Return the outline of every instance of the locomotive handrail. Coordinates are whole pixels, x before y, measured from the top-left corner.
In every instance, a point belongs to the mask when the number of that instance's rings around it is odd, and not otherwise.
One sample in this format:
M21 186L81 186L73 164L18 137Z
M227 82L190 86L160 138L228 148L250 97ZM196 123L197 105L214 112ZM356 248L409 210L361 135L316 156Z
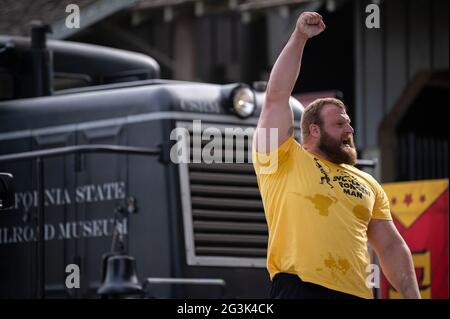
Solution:
M189 285L206 285L219 286L220 290L221 297L225 296L224 295L226 284L225 280L220 278L167 278L153 277L149 277L144 280L143 286L144 294L149 294L149 289L150 291L149 284L166 284Z
M155 149L136 147L117 145L95 144L85 145L61 147L41 150L9 154L5 155L0 155L0 162L7 162L21 160L42 158L79 153L120 153L138 155L160 155L161 151L160 149Z
M377 159L357 159L355 166L360 167L364 167L375 168L377 164Z
M152 277L148 277L150 278L146 278L145 282L150 283L160 283L165 284L163 283L176 284L188 284L209 285L214 285L225 286L226 284L224 280L219 278L220 279L210 278L166 278Z

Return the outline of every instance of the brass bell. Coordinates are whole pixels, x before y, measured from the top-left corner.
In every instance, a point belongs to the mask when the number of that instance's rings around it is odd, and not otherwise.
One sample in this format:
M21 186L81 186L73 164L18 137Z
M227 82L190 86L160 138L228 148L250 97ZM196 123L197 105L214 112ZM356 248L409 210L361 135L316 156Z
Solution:
M97 293L103 297L129 297L142 295L142 287L138 280L136 269L135 259L130 256L122 254L113 254L108 256L104 256L103 263L102 283L97 292Z

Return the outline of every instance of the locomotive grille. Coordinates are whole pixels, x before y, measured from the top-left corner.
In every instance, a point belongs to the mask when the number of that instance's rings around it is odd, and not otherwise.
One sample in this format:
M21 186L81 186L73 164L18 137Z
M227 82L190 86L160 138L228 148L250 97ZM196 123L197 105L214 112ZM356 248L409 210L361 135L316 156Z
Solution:
M184 217L186 246L188 258L188 264L225 266L257 266L264 267L267 247L268 235L263 206L259 192L256 178L251 161L251 142L252 134L242 130L233 132L233 139L225 134L224 128L220 128L220 142L218 141L219 135L213 136L204 136L200 141L200 133L194 130L188 125L187 129L189 136L189 162L185 164L180 164L180 178L184 177L189 182L185 181L183 213ZM207 152L222 161L209 163L205 162L204 157L194 157L202 152ZM219 147L212 149L210 144L214 139L217 146L221 144L221 155ZM203 129L206 125L202 123ZM241 163L237 162L240 158Z

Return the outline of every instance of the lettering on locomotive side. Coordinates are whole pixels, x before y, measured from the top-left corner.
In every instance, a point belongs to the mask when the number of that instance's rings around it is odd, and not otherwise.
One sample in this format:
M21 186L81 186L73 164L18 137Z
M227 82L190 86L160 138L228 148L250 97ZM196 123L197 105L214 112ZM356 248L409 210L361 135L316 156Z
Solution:
M183 100L179 102L179 108L184 111L190 112L209 113L221 113L221 108L219 102L215 101L203 101Z
M72 221L63 223L49 224L44 225L44 241L58 240L101 237L112 236L114 229L114 218L102 219L88 220ZM18 244L30 242L35 242L37 239L37 231L36 226L28 225L23 226L0 227L0 245L5 244ZM119 234L123 235L127 235L128 231L128 221L126 217L117 221L116 227Z
M106 183L81 185L71 190L64 188L55 187L53 188L48 188L44 190L44 206L52 206L69 205L75 203L79 204L84 203L98 202L121 199L125 199L125 182L120 181ZM38 206L38 194L37 190L32 190L30 191L16 192L15 195L16 209L21 209L27 211Z

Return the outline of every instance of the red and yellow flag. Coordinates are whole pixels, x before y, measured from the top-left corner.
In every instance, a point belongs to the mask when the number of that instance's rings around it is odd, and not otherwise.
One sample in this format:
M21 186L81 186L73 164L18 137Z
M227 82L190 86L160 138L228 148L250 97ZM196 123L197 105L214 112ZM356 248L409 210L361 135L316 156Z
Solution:
M395 225L407 243L412 253L420 290L422 298L448 298L448 223L448 178L439 180L429 180L409 182L387 183L382 185L390 200L390 205ZM399 298L399 294L390 286L386 278L382 275L381 298Z

